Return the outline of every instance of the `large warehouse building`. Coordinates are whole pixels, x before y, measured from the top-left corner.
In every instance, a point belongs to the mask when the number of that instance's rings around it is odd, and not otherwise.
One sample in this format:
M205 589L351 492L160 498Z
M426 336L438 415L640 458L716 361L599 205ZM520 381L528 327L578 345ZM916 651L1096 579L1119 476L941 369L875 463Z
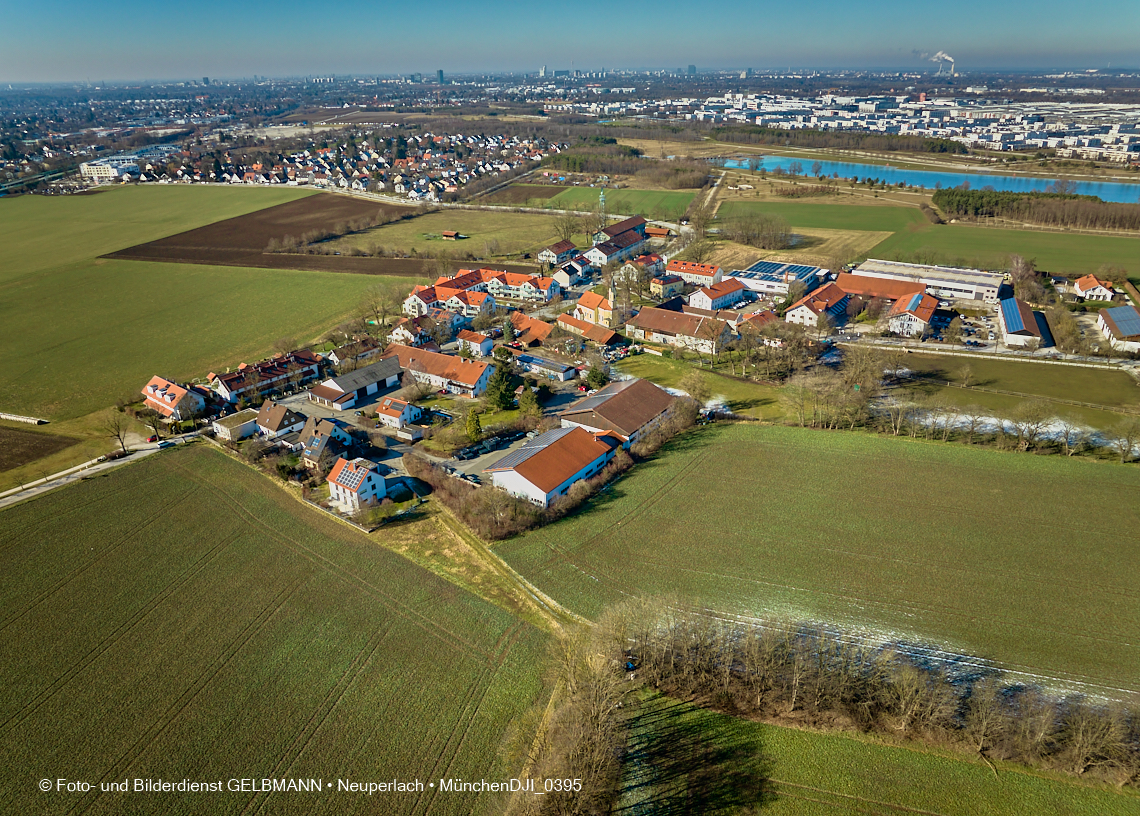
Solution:
M1004 280L1004 275L975 269L962 269L931 265L913 264L891 261L868 259L855 270L856 275L925 284L929 293L940 298L963 300L976 300L997 304L999 297L999 290Z

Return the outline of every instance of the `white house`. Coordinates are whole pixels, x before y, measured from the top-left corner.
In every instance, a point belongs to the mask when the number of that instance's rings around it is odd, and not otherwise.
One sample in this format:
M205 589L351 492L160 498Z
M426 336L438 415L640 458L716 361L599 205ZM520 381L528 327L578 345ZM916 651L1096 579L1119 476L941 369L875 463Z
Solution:
M1089 274L1078 279L1073 286L1073 291L1083 299L1093 301L1111 301L1115 295L1115 291L1110 283L1098 279L1095 275Z
M431 308L442 308L445 304L440 299L434 287L417 286L403 303L403 312L412 317L424 316Z
M284 435L302 430L307 418L303 415L293 411L284 405L276 404L271 400L266 400L262 405L257 416L257 424L260 434L269 439L275 439Z
M647 380L634 378L611 383L571 405L560 414L562 428L579 427L592 433L614 432L622 438L624 448L636 442L668 415L676 398L662 388Z
M460 349L465 349L474 356L488 356L492 353L493 347L493 342L491 337L470 330L464 329L457 334L457 344Z
M146 406L168 418L179 420L187 419L202 411L205 405L205 399L191 387L179 385L156 375L148 383L142 391Z
M393 344L386 353L386 359L398 359L401 368L415 379L428 385L434 389L469 397L476 397L482 394L490 379L494 367L487 363L467 361L459 357L407 346Z
M423 414L422 409L415 405L393 397L385 397L377 408L377 419L379 423L389 427L398 429L421 418Z
M567 240L563 240L540 251L537 256L539 261L553 266L561 264L576 254L577 250L572 241Z
M210 424L217 438L233 442L255 435L258 431L258 411L254 409L246 409L215 420Z
M386 497L385 479L377 472L377 464L358 457L350 461L343 458L338 458L327 478L331 500L346 510L353 511L375 504Z
M689 302L690 306L711 311L715 311L732 306L742 299L748 290L743 284L733 278L729 278L709 287L701 288L690 297Z
M520 448L499 459L483 472L490 473L493 485L511 494L545 507L558 498L567 495L575 482L596 476L613 457L621 441L615 434L592 434L579 427L553 429L529 441Z
M700 287L711 286L721 282L723 278L723 272L718 266L685 261L670 260L665 268L667 272L681 277L685 282Z
M809 327L816 327L824 315L836 326L844 322L846 308L850 296L834 283L828 283L797 301L785 314L786 323L796 323Z
M889 330L901 336L920 336L924 334L938 305L937 299L922 292L917 292L900 298L893 304L887 315Z
M626 325L627 334L634 339L686 348L713 354L731 340L731 330L726 322L715 318L644 306Z

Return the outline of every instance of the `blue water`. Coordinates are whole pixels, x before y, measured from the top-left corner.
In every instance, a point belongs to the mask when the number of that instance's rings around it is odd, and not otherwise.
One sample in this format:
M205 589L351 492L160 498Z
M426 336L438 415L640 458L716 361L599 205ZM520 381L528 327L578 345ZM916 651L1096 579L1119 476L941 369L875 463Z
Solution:
M879 165L832 161L820 161L822 174L830 177L836 174L843 179L857 178L862 181L868 178L877 178L881 183L892 184L903 182L910 186L922 186L928 189L957 187L968 181L972 190L990 186L999 191L1021 192L1044 191L1056 179L1000 175L984 171L968 172L946 172L906 169ZM1140 184L1109 182L1076 181L1074 193L1096 196L1105 201L1133 203L1140 203ZM811 174L814 161L806 159L765 154L761 168L771 172L778 168L786 169L794 162L799 162L805 174ZM747 168L747 161L727 161L727 167Z

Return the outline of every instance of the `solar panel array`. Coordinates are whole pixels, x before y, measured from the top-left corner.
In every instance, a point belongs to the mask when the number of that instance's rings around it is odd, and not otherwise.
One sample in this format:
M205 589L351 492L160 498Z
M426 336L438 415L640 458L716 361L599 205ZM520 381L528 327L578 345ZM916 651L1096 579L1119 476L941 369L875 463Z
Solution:
M547 432L525 443L518 449L507 454L486 468L487 471L513 468L530 458L546 447L555 442L574 430L574 428L559 428Z
M344 487L354 491L359 487L369 473L368 469L359 465L355 461L343 467L337 478L337 482ZM349 471L349 467L354 468Z
M746 277L759 277L775 281L779 281L789 274L796 279L801 280L812 277L822 270L818 267L799 264L789 264L771 261L758 261L744 271L753 274Z
M1135 307L1125 305L1104 310L1116 325L1122 337L1131 337L1140 336L1140 312Z
M1007 332L1012 333L1025 330L1028 328L1023 321L1021 312L1015 299L1011 298L1000 300L1000 305Z

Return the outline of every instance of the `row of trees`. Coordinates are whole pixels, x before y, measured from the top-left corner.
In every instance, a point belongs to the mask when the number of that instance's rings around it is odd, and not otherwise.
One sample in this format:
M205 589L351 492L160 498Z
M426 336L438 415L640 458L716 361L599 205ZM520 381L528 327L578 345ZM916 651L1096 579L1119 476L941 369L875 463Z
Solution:
M1090 773L1121 786L1140 783L1140 706L1097 702L1078 695L1059 697L1006 678L1001 670L981 668L982 660L942 660L928 649L905 643L881 643L839 628L810 623L744 624L689 610L673 599L636 600L608 610L600 619L594 648L606 656L615 674L635 665L637 680L673 695L694 699L728 712L765 719L844 728L957 748L991 758L1062 770L1077 775Z
M786 219L779 215L764 213L753 213L729 220L722 229L724 236L732 241L761 249L772 250L786 249L792 246L794 236Z
M933 203L947 215L957 218L1001 218L1047 226L1107 230L1140 230L1140 204L1105 202L1095 197L1063 193L1022 193L952 188L937 191L932 198Z

